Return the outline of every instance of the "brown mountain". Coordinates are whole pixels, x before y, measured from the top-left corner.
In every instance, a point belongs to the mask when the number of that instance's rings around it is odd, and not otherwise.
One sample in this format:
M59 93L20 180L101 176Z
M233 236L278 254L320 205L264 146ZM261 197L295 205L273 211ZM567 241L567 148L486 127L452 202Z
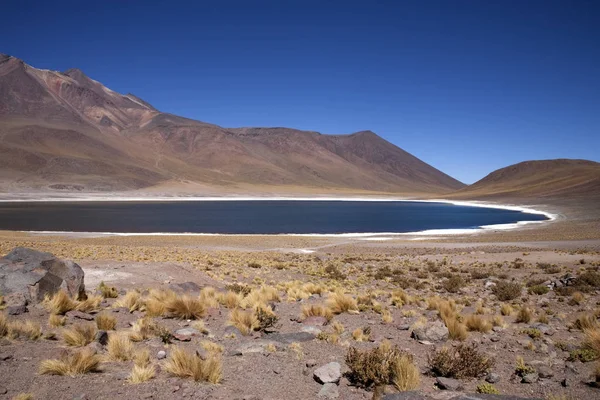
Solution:
M122 95L91 79L78 69L59 72L33 68L16 58L0 54L0 189L8 192L62 190L107 191L157 188L176 192L187 186L199 191L218 192L222 190L233 192L268 190L272 192L296 191L389 192L405 194L446 193L460 188L464 185L369 131L345 135L330 135L284 128L242 128L230 129L161 112L134 95Z
M600 163L584 160L562 159L526 161L494 171L479 181L450 195L449 197L462 198L541 198L593 199L597 198L600 202Z

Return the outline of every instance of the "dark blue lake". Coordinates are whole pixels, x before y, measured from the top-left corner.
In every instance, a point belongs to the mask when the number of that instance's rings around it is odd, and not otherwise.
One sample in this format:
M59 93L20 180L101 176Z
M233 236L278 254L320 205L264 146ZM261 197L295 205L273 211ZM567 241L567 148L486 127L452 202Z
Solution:
M267 234L293 233L297 234L382 233L401 233L437 229L453 229L474 228L486 225L514 223L520 221L538 221L547 219L544 215L523 213L519 211L466 206L441 203L387 201L383 202L351 201L298 201L286 200L143 202L42 202L0 203L0 230L145 233L159 232L180 233Z

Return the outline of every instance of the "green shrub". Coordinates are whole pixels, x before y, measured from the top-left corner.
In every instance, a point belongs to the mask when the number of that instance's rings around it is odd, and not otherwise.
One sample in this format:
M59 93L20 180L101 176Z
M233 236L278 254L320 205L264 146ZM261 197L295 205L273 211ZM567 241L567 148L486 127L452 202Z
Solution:
M487 383L483 383L479 385L478 385L476 389L477 394L478 393L487 394L500 394L499 390L492 384Z
M496 283L492 290L493 294L501 301L509 301L515 299L521 295L521 286L520 284L507 281L503 280Z
M546 286L542 285L534 285L536 286L529 287L528 292L530 294L543 295L549 292L550 289Z

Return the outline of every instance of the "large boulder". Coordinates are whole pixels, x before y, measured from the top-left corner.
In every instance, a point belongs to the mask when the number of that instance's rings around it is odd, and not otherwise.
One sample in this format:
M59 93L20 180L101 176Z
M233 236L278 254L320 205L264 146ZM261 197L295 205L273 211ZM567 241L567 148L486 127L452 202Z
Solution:
M439 342L448 340L449 333L448 329L443 323L439 321L434 322L425 324L414 328L412 332L412 337L418 340L424 341L435 342Z
M8 303L11 299L25 298L27 302L36 303L44 299L45 294L51 295L62 289L66 291L73 298L85 298L84 273L80 266L73 262L60 259L51 254L21 247L17 247L4 257L0 259L0 292L5 295Z

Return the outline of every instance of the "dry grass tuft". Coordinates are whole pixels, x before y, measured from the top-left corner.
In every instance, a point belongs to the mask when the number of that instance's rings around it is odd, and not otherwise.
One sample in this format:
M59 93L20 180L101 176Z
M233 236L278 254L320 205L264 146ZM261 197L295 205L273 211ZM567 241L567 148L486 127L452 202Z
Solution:
M205 311L204 305L199 298L195 298L187 295L175 297L168 299L165 305L166 312L168 316L181 319L199 319L204 315Z
M96 327L90 323L85 324L81 324L75 325L69 328L65 328L62 333L63 339L67 345L77 347L81 347L85 346L93 341L97 332Z
M51 314L48 319L48 325L52 327L60 327L65 325L66 321L66 317L55 314Z
M140 310L144 307L144 303L141 296L140 292L136 291L128 291L124 296L116 301L113 306L116 308L121 307L127 308L131 312L138 310Z
M94 351L86 348L64 356L61 359L45 360L41 362L39 372L40 374L61 375L73 376L93 372L99 372L99 369L101 361L100 356L96 355Z
M8 324L8 331L7 336L12 339L22 338L26 338L30 340L35 340L39 339L42 335L42 330L40 324L36 322L29 320L24 321L14 321Z
M4 337L8 334L9 330L9 322L7 317L5 313L0 313L0 338Z
M302 307L302 314L303 318L307 318L313 316L317 316L326 318L328 322L332 319L333 315L332 311L328 307L321 305L315 304L310 305L306 305Z
M247 335L256 330L260 329L260 322L256 315L253 311L244 311L240 309L236 308L230 312L229 317L229 324L235 326L243 335Z
M116 288L115 287L111 287L107 286L103 281L101 281L98 287L99 292L100 291L103 298L117 298L118 296L118 292Z
M104 330L108 331L111 330L115 330L117 323L117 319L113 316L106 313L99 313L96 317L95 319L97 327L100 330Z
M85 300L77 302L75 309L79 311L88 313L90 312L97 311L103 299L102 295L94 295L92 296L88 296Z
M420 374L413 362L412 355L399 350L397 346L392 347L388 342L383 342L380 346L369 350L361 351L353 347L348 350L345 361L350 370L348 374L350 381L360 386L368 388L374 386L376 393L384 386L388 384L394 384L400 391L409 390L414 390L419 386Z
M119 333L109 335L107 346L108 356L111 360L118 361L125 361L130 360L133 356L133 344L130 339L128 335Z
M213 342L206 340L201 342L201 345L203 349L210 353L218 354L222 354L224 350L223 346Z
M529 323L533 318L533 313L528 307L524 306L520 308L516 318L515 322L520 323Z
M46 308L50 313L59 315L63 315L67 312L75 309L78 303L70 297L64 290L60 290L50 297L48 296L45 298L43 303Z
M222 380L222 365L220 357L215 355L211 355L205 360L196 354L187 353L181 348L176 346L172 348L169 358L165 364L165 370L170 374L182 378L190 378L196 381L203 381L215 384Z
M446 325L448 329L450 339L462 341L467 339L468 335L467 327L456 319L450 319L446 321Z
M580 314L573 324L573 327L582 331L593 329L600 328L600 325L597 320L595 316L591 314Z
M360 342L364 342L369 341L370 336L371 332L371 328L367 326L368 327L359 328L355 329L352 333L352 336L355 341Z
M594 329L586 329L584 332L585 337L584 342L584 346L589 349L594 351L598 355L600 355L600 328L596 328Z
M478 315L469 315L465 320L465 325L469 331L475 331L485 333L491 331L492 327L492 323L485 318Z
M337 292L332 293L327 300L327 304L331 311L335 314L340 314L346 312L350 312L354 313L358 312L358 305L355 299L348 295L347 295L340 291L335 291Z
M33 400L34 398L33 394L29 393L19 393L19 394L11 398L13 399L10 400Z
M503 303L501 306L501 314L504 316L511 316L514 311L511 305L507 303Z
M134 365L132 370L127 380L130 384L139 384L148 381L155 377L156 371L154 366L150 365L142 366Z
M436 375L455 378L478 377L483 375L489 371L495 362L479 352L474 344L470 345L461 344L455 348L450 348L444 347L438 351L434 351L428 355L428 360L431 371Z

